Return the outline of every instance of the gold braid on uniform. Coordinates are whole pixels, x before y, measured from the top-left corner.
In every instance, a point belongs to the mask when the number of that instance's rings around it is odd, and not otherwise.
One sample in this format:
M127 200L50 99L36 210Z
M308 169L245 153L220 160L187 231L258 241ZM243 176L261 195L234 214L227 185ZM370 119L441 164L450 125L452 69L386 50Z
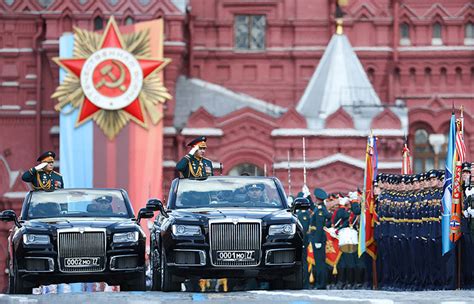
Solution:
M188 166L190 174L191 175L194 177L202 177L202 163L203 162L199 161L199 165L197 170L196 173L193 169L191 161L192 160L188 161Z
M51 180L50 178L46 184L43 184L41 181L41 179L39 173L36 173L37 179L39 186L40 187L35 187L33 184L33 188L38 189L46 190L50 190L51 188Z

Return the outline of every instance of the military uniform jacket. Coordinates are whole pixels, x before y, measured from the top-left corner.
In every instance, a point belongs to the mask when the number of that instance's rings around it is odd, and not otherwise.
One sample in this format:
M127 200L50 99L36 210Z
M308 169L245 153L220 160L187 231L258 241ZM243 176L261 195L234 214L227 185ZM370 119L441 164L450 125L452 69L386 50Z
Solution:
M192 177L203 177L212 176L213 172L212 161L206 158L203 158L200 160L193 156L187 154L177 163L176 168L182 176L181 177L189 178Z
M31 183L34 189L39 190L52 191L58 189L64 188L63 180L61 174L55 171L47 172L43 170L38 171L34 167L26 171L22 176L23 181Z
M322 207L319 209L317 205L313 210L314 212L311 217L310 224L310 238L312 242L317 243L326 243L326 235L323 229L326 225L327 222L331 219L331 215L328 211L324 205L318 205Z

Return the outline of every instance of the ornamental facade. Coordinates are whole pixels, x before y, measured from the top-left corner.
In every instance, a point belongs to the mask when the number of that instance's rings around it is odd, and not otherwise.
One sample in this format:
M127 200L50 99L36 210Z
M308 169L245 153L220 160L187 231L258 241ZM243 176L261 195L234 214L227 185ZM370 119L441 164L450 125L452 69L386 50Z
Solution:
M324 187L328 192L353 190L362 185L366 138L370 129L379 132L378 150L381 171L399 173L405 133L414 158L414 169L419 172L443 167L445 140L452 106L465 105L467 160L471 159L474 135L471 129L474 110L474 5L472 1L384 0L352 0L344 7L343 34L348 43L329 51L329 42L336 33L336 0L297 1L283 0L242 1L160 0L111 1L1 0L0 41L0 126L0 193L2 208L19 209L22 195L28 188L19 180L20 172L32 166L37 155L46 150L59 151L59 118L54 108L57 102L51 96L59 82L59 69L52 59L59 56L59 37L77 27L87 30L103 30L107 20L113 15L119 26L160 18L165 20L164 57L172 60L164 72L164 85L173 97L166 105L164 120L164 190L169 189L170 182L176 175L173 165L187 152L186 143L199 134L208 136L208 155L223 174L240 174L246 172L279 176L288 191L297 194L303 183L303 166L307 169L308 187ZM330 97L339 104L320 121L311 121L311 108L300 107L307 89L321 87L321 78L329 88L352 71L340 72L337 60L316 72L327 50L329 59L333 54L355 53L348 66L359 61L369 85L362 88L349 80L339 84L340 96ZM364 91L374 90L379 102L371 103ZM367 119L367 103L378 109ZM359 98L344 99L357 90ZM306 142L304 163L303 158L302 136Z

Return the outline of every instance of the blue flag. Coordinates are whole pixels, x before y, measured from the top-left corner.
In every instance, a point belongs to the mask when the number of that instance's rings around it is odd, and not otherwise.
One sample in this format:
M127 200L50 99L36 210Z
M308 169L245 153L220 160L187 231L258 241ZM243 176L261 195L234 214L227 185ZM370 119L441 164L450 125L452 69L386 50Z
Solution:
M450 122L450 128L448 138L447 152L445 164L445 176L443 188L442 209L442 217L441 221L442 235L442 254L445 254L454 248L454 244L450 239L449 235L450 229L450 221L452 205L452 197L453 165L453 161L455 149L455 139L456 133L455 120L455 116L453 112Z

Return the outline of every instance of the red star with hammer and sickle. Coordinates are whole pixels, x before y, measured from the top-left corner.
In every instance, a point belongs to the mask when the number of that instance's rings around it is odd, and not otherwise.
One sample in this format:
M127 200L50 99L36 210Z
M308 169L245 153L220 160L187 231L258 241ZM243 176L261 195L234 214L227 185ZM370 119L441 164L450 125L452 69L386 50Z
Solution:
M110 19L102 38L102 42L98 50L105 48L118 48L122 49L124 47L120 32L113 18ZM88 58L80 58L64 59L58 58L57 63L78 78L80 78L81 72L85 63ZM147 78L152 73L159 68L164 66L167 62L163 60L136 58L139 63L143 73L143 79ZM92 117L94 113L102 109L94 104L85 96L80 111L77 123L78 125ZM142 107L138 97L127 106L121 109L143 124L145 123Z

